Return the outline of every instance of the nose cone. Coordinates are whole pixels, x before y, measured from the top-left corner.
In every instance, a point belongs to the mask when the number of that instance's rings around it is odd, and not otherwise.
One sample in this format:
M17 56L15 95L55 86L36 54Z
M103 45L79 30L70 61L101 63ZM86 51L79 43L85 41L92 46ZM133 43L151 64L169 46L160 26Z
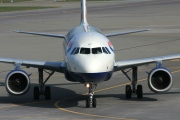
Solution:
M113 57L107 56L109 55L105 55L101 54L103 55L78 55L78 57L73 61L76 69L75 70L71 72L71 74L73 77L73 78L82 83L90 82L97 83L98 83L102 81L107 80L112 74L112 73L114 66L114 61Z
M74 76L79 80L82 82L89 82L98 83L102 81L107 80L112 74L113 69L114 67L113 63L113 59L108 58L100 56L89 56L88 58L84 59L81 58L81 63L80 61L78 65L77 66L77 71Z
M108 65L104 64L101 64L103 63L99 61L95 61L87 60L86 61L82 61L78 66L79 70L79 72L84 73L90 73L105 72L106 71L106 67L104 67Z
M84 58L80 57L80 61L77 66L78 70L78 72L83 73L99 73L112 71L114 66L113 63L113 59L112 59L106 55L98 55L100 56L96 55L98 56L94 55L89 55L89 56L83 59Z

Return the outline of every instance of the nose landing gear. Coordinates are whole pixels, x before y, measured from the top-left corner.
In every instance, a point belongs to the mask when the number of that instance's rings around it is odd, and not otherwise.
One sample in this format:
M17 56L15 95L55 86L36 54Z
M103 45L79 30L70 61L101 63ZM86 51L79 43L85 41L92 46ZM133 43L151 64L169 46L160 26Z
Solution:
M97 102L95 97L94 96L93 88L97 86L92 83L88 83L84 85L87 86L85 87L89 89L89 90L86 100L86 108L88 108L92 105L93 108L96 108Z

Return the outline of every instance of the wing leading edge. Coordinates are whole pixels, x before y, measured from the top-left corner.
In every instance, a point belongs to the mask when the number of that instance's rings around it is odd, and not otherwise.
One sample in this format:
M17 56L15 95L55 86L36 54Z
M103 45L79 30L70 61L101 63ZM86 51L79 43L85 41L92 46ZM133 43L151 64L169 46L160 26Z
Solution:
M6 58L0 58L0 62L5 63L7 63L16 65L16 64L28 67L39 68L50 70L58 72L63 72L66 65L65 66L65 62L55 62L41 61L25 60L18 59Z
M55 34L47 33L35 32L21 31L15 30L14 32L27 34L38 35L51 37L64 38L65 41L67 42L66 36L61 34Z
M106 37L109 37L121 35L129 34L141 32L150 31L152 29L145 29L143 30L135 30L123 32L119 32L113 33L105 34Z
M161 62L167 60L177 59L180 58L180 54L176 54L174 55L162 56L150 58L137 59L133 60L116 61L115 66L115 71L123 70L124 69L131 68L135 66L139 66L152 63Z

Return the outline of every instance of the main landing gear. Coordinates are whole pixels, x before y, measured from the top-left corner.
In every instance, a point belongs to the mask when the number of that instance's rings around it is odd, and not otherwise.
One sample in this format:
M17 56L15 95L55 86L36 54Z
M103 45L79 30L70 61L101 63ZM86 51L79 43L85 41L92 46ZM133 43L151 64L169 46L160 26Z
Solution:
M92 83L87 83L86 85L85 83L86 89L87 87L89 91L86 99L86 108L88 108L92 105L93 108L96 108L97 103L96 98L92 95L94 95L93 88L97 86Z
M137 67L133 67L132 70L132 81L130 78L127 74L127 72L128 72L130 71L124 72L126 71L122 71L131 82L131 85L126 85L125 92L127 100L128 99L130 99L132 95L132 93L136 94L138 96L136 97L140 99L143 98L143 89L142 85L137 85L137 79L138 81L137 76ZM131 87L132 85L132 89Z
M45 88L45 84L54 73L54 71L53 71L50 73L49 73L45 71L45 72L49 74L49 75L44 82L43 77L43 69L38 69L39 75L39 87L37 86L34 87L34 100L39 100L39 96L42 95L44 95L46 100L50 100L51 98L51 91L50 86L46 86Z

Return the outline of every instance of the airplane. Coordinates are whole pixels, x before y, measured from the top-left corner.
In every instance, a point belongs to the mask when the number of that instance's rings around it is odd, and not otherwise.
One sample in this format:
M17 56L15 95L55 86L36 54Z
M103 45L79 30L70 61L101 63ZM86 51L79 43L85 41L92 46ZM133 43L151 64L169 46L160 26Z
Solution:
M149 31L150 29L137 30L133 30L124 32L118 32L114 33L104 34L98 29L94 27L89 25L87 21L87 15L86 0L81 0L81 18L80 25L70 30L66 35L35 32L21 31L16 30L15 32L36 35L60 38L64 39L63 45L64 51L65 56L64 61L60 62L42 61L27 60L8 58L0 58L0 62L5 63L14 64L14 69L7 74L5 81L5 86L8 93L12 95L18 96L27 93L30 87L30 75L19 67L24 66L28 67L37 68L39 73L39 86L34 87L34 91L33 95L35 100L39 100L39 95L44 95L46 100L51 100L51 91L50 86L45 86L46 83L52 75L56 72L63 73L65 77L68 81L75 82L79 82L85 85L88 90L88 94L86 99L85 104L87 108L91 107L91 106L95 108L97 105L97 103L93 90L99 83L110 80L114 72L120 71L131 81L131 85L126 85L125 90L125 94L127 99L131 98L132 94L136 94L139 99L143 98L143 89L142 85L137 85L138 80L137 75L138 67L144 65L154 63L156 64L156 67L151 70L148 74L148 85L151 91L159 93L168 91L172 86L173 80L171 72L166 68L162 66L162 61L167 60L176 59L180 58L180 54L169 55L149 58L135 59L133 60L115 61L115 57L114 48L112 44L108 38L115 36L135 33ZM43 74L45 70L50 70L48 77L44 81ZM130 72L126 69L132 69L132 78L129 77L127 73Z

